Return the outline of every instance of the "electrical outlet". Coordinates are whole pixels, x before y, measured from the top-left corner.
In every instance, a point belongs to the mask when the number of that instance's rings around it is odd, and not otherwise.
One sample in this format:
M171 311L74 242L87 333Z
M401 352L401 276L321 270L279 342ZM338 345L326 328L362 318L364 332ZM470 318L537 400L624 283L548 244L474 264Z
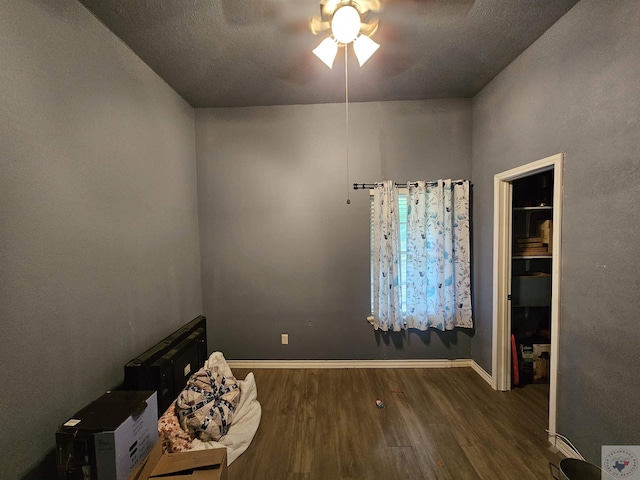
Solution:
M282 334L281 335L281 344L284 345L288 345L289 341L288 334L284 333Z

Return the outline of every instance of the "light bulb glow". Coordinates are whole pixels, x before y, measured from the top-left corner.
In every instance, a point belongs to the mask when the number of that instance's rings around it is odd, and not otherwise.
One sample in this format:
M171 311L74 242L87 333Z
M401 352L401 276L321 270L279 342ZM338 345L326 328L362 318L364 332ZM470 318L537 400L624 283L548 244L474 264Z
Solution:
M332 32L337 41L341 43L346 44L353 42L359 34L360 28L360 16L357 10L352 6L346 5L341 7L334 13L331 24Z

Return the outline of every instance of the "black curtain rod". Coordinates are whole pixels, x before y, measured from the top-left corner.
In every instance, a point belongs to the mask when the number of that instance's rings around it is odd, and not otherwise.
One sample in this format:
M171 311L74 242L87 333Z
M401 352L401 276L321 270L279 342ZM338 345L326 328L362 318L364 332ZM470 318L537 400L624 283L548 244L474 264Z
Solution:
M353 183L353 190L364 189L372 189L376 187L376 183ZM408 188L408 186L417 186L417 183L395 183L395 186L401 188ZM438 181L427 182L427 185L437 185ZM451 183L460 185L464 183L464 181L455 181Z

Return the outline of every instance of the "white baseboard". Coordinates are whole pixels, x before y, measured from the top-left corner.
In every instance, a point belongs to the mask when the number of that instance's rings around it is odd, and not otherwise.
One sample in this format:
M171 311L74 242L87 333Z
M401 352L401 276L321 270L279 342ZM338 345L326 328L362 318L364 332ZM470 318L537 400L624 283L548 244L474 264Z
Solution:
M475 361L471 360L471 368L483 379L494 389L495 389L495 384L493 379L491 375L490 375L478 364Z
M444 368L471 367L478 371L473 366L474 362L470 359L461 359L449 360L445 359L425 360L412 360L407 360L227 360L230 368L251 369L333 369L356 368ZM478 365L478 369L482 370Z
M231 369L334 369L357 368L451 368L470 367L495 390L493 378L481 366L471 359L456 359L452 360L444 359L409 359L405 360L226 360Z
M556 447L561 454L568 458L575 458L579 459L580 455L567 443L561 438L557 436L550 435L549 438L550 443Z

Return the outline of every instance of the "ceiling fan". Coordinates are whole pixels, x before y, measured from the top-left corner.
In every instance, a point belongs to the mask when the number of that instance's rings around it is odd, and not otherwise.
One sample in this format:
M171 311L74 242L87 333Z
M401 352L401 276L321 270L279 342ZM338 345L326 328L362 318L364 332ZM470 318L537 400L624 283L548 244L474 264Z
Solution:
M321 15L312 17L309 23L310 31L316 35L327 30L331 30L331 34L327 37L313 50L314 54L328 66L332 68L339 47L345 47L352 42L358 62L362 66L380 46L370 38L378 30L378 18L368 19L371 12L377 13L381 10L380 0L320 0Z
M312 33L317 34L327 29L331 28L331 19L338 9L344 6L352 6L357 10L362 20L362 32L367 35L372 35L377 28L378 20L376 19L369 22L364 22L369 12L379 12L381 9L381 4L379 0L321 0L320 5L321 15L318 17L312 17L310 21L310 26Z
M312 16L300 0L273 0L272 16L266 21L276 24L288 35L301 35L308 40L310 32L319 37L328 51L323 62L331 68L335 59L348 44L333 41L332 23L338 10L346 6L351 6L356 10L358 18L355 36L359 36L362 44L368 43L368 39L381 44L380 51L375 54L376 64L369 67L378 70L383 67L385 76L396 75L411 67L413 52L403 46L411 44L409 38L420 18L431 18L434 23L440 23L445 19L463 18L476 0L316 0L319 4L319 15ZM301 50L298 55L290 57L288 64L278 71L278 77L290 83L302 85L317 77L318 54L311 54L314 48L310 44L308 49ZM244 16L251 15L253 10L249 7L251 2L262 2L266 0L221 0L225 6L226 2L238 2L233 11L242 11ZM245 6L242 10L239 6L243 1ZM232 14L230 10L224 14ZM361 66L365 62L359 60ZM345 54L345 59L351 55ZM254 20L259 21L257 15Z

